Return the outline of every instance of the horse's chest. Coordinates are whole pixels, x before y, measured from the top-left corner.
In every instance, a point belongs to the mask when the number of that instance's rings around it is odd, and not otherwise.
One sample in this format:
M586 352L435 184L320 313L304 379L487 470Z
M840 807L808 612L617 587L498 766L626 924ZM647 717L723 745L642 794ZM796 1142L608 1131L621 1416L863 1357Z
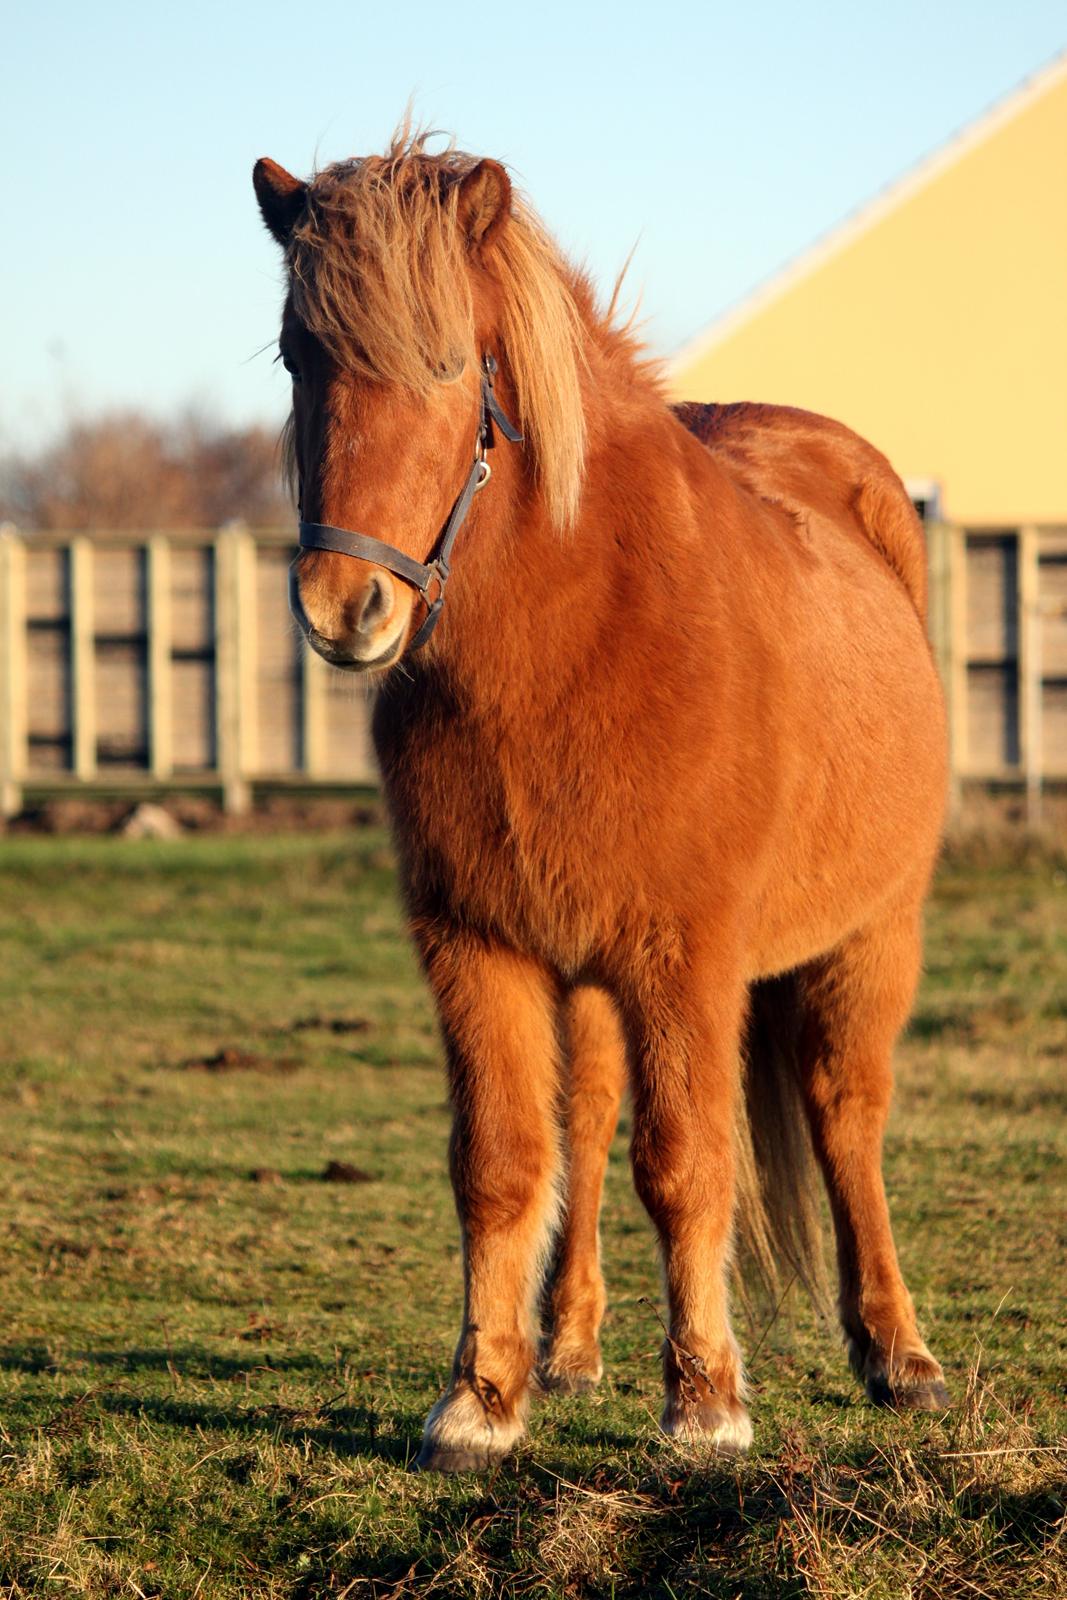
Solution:
M606 889L598 870L594 819L581 801L580 776L561 772L557 756L552 762L539 760L534 736L511 741L479 737L477 730L450 728L428 746L411 739L382 741L379 746L394 822L399 831L414 897L420 901L428 890L447 911L536 952L564 968L579 965L586 957L602 919Z

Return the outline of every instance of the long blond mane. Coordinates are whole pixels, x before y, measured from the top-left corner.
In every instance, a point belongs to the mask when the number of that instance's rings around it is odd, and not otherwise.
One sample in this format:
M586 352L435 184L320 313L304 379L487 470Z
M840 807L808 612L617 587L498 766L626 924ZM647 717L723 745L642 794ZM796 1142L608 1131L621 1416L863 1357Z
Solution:
M307 209L287 248L294 307L301 319L344 367L372 379L399 383L420 396L477 360L469 248L457 218L459 182L477 163L476 158L454 149L428 155L425 135L401 129L386 154L330 165L309 184ZM600 325L585 278L570 268L524 198L513 193L510 219L493 240L488 266L500 284L502 311L500 358L505 362L516 391L519 419L534 456L550 516L562 528L574 521L580 499L586 440L582 379L590 318Z

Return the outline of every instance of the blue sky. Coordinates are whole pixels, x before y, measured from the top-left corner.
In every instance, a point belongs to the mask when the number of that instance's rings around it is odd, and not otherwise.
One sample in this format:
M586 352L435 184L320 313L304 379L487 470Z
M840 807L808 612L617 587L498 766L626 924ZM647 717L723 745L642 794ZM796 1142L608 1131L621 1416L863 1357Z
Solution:
M641 292L648 342L664 353L686 340L759 281L1067 45L1064 0L897 0L897 4L595 4L485 5L308 0L303 4L38 4L18 6L5 23L0 121L5 222L0 262L5 304L0 448L39 441L69 415L121 404L163 414L190 403L227 420L280 421L288 404L285 378L257 348L275 338L281 289L277 252L258 221L249 180L253 160L266 153L296 171L382 146L410 96L421 119L456 133L462 147L505 160L563 245L607 286L637 239L631 286Z

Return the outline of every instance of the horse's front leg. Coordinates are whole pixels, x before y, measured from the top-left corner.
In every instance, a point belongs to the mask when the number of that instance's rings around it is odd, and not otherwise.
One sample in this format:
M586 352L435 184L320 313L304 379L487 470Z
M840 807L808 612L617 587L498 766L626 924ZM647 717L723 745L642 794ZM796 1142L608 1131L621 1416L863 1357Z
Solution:
M634 1114L632 1157L636 1187L657 1229L662 1247L669 1308L669 1328L664 1347L665 1405L661 1426L679 1440L729 1453L748 1448L753 1434L745 1404L741 1358L729 1323L726 1284L734 1205L734 1120L739 1089L740 1039L746 989L737 971L720 962L702 963L677 955L666 971L641 973L625 1003L625 1020L632 1042Z
M438 1007L448 1057L454 1118L450 1155L452 1181L462 1233L465 1280L464 1316L449 1386L427 1420L418 1466L455 1472L482 1469L503 1457L524 1434L531 1373L536 1354L536 1305L555 1199L554 1180L558 1160L555 1115L558 1069L557 992L548 972L525 956L467 934L423 925L415 928Z

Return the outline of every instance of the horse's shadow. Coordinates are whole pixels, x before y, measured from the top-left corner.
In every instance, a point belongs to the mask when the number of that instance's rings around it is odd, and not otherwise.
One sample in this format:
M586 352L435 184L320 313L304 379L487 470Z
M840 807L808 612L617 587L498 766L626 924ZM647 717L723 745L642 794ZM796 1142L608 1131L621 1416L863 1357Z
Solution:
M248 1355L220 1355L197 1345L182 1344L162 1349L136 1347L125 1350L65 1350L61 1363L47 1346L35 1344L0 1347L0 1369L35 1374L60 1371L74 1364L133 1373L144 1371L176 1371L180 1376L203 1380L234 1381L250 1372L267 1369L281 1373L323 1368L321 1360L313 1355L274 1355L266 1351L257 1361L251 1348Z
M222 1430L233 1434L299 1444L309 1443L342 1456L369 1456L401 1466L408 1464L416 1452L422 1418L402 1413L382 1413L361 1405L298 1408L270 1403L248 1406L232 1406L174 1396L139 1396L121 1391L100 1395L99 1406L111 1415L146 1418L171 1427Z
M414 1455L421 1429L422 1415L398 1409L383 1411L364 1405L317 1404L313 1397L303 1406L250 1397L244 1405L221 1398L192 1398L179 1392L169 1395L138 1394L123 1378L141 1373L169 1372L176 1381L236 1383L251 1374L319 1371L328 1387L329 1372L315 1355L224 1355L196 1346L65 1351L62 1363L42 1344L0 1347L0 1370L59 1376L74 1364L87 1368L87 1387L76 1393L58 1393L53 1423L64 1429L73 1410L91 1407L114 1416L145 1417L173 1427L195 1429L207 1428L298 1443L309 1442L343 1455L367 1455L403 1465ZM95 1367L118 1375L95 1386L89 1374Z

